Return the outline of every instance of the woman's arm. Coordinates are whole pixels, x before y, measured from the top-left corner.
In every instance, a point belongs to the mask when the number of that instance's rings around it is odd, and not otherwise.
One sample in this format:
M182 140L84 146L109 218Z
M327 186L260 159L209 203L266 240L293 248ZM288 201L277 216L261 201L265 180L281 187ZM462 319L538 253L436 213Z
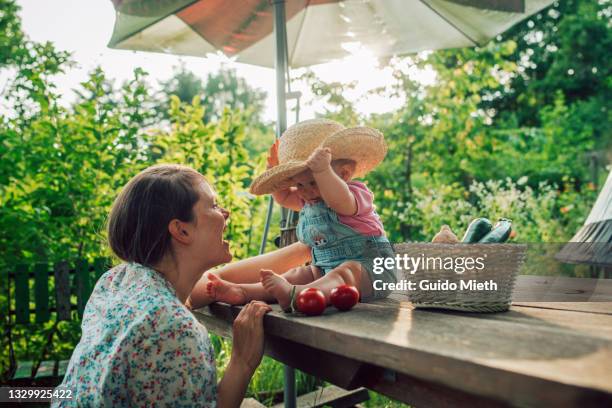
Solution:
M232 355L226 371L217 388L217 407L222 408L231 408L240 406L251 378L261 361L263 354L264 344L263 321L264 315L271 310L270 306L262 302L251 302L243 308L234 321L233 326L233 336Z
M217 388L217 408L235 407L239 407L243 400L249 383L254 371L251 371L243 364L234 363L231 359Z
M320 193L327 206L333 209L337 213L341 215L354 215L357 211L357 205L356 200L353 194L350 190L346 182L335 173L331 166L331 151L327 148L323 149L317 148L309 158L307 163L312 172Z

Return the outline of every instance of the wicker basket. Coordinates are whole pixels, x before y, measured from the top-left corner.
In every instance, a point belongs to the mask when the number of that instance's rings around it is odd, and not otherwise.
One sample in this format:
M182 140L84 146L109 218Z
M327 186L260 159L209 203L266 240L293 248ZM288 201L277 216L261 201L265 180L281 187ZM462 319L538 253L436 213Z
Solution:
M453 258L453 262L458 258L473 257L471 258L483 257L484 268L480 270L466 270L460 274L454 271L437 267L432 269L420 269L414 274L398 272L398 279L404 279L416 282L415 289L408 291L409 298L416 308L436 308L470 312L499 312L508 310L511 302L512 294L517 274L525 258L526 245L514 244L443 244L421 243L404 243L394 245L395 252L401 255L406 254L412 257L426 256L430 257ZM459 286L462 280L467 282L474 281L478 282L493 281L497 286L497 290L421 290L420 284L423 279L432 282L454 282Z

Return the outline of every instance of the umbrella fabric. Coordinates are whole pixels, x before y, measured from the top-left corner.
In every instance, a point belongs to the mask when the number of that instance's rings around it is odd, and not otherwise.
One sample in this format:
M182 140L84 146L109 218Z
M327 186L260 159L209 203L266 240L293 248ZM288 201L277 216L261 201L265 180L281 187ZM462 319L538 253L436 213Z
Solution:
M574 236L556 257L560 260L575 263L587 263L595 265L608 266L612 266L612 171L611 171L604 186L599 195L584 225Z
M414 53L424 50L455 48L482 44L524 19L551 4L552 0L286 0L286 19L289 65L293 67L308 66L343 58L364 49L377 57ZM109 46L113 48L201 56L220 50L240 62L269 67L274 65L273 6L269 0L246 0L238 1L216 0L112 0L117 12L114 30Z

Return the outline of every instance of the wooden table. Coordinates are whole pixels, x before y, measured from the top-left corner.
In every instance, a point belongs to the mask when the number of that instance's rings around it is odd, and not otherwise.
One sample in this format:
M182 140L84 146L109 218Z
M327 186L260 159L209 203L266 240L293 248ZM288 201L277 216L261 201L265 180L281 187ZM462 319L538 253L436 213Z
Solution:
M563 407L612 406L612 296L605 303L557 302L517 302L506 313L488 314L474 314L414 309L404 296L395 293L389 299L368 304L360 304L349 312L339 312L330 307L323 316L305 317L284 314L277 307L265 317L266 354L282 362L347 389L363 386L395 399L417 406L471 406L522 406ZM240 309L222 304L216 304L193 312L210 331L225 336L231 335L231 324ZM535 277L519 277L517 288L527 282L532 288Z

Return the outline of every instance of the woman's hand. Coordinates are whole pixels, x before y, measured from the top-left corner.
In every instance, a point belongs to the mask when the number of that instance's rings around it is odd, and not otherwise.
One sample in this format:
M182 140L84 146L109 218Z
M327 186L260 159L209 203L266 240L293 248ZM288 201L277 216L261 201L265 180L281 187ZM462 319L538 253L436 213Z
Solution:
M332 156L330 148L317 148L309 157L306 162L306 164L310 170L314 173L319 173L324 171L330 169L331 165L331 160Z
M233 342L232 355L223 377L217 386L217 408L239 407L243 399L250 380L255 370L261 361L263 353L264 340L263 327L263 316L272 309L265 303L257 301L252 301L243 308L234 321L233 328Z
M263 321L264 315L272 309L267 303L256 301L252 301L245 306L240 312L234 321L233 326L233 340L232 359L238 364L244 364L247 369L253 373L260 363L263 355L264 344Z
M279 164L278 155L278 151L279 139L276 139L276 140L270 148L269 151L267 159L267 169L269 169L278 165Z

